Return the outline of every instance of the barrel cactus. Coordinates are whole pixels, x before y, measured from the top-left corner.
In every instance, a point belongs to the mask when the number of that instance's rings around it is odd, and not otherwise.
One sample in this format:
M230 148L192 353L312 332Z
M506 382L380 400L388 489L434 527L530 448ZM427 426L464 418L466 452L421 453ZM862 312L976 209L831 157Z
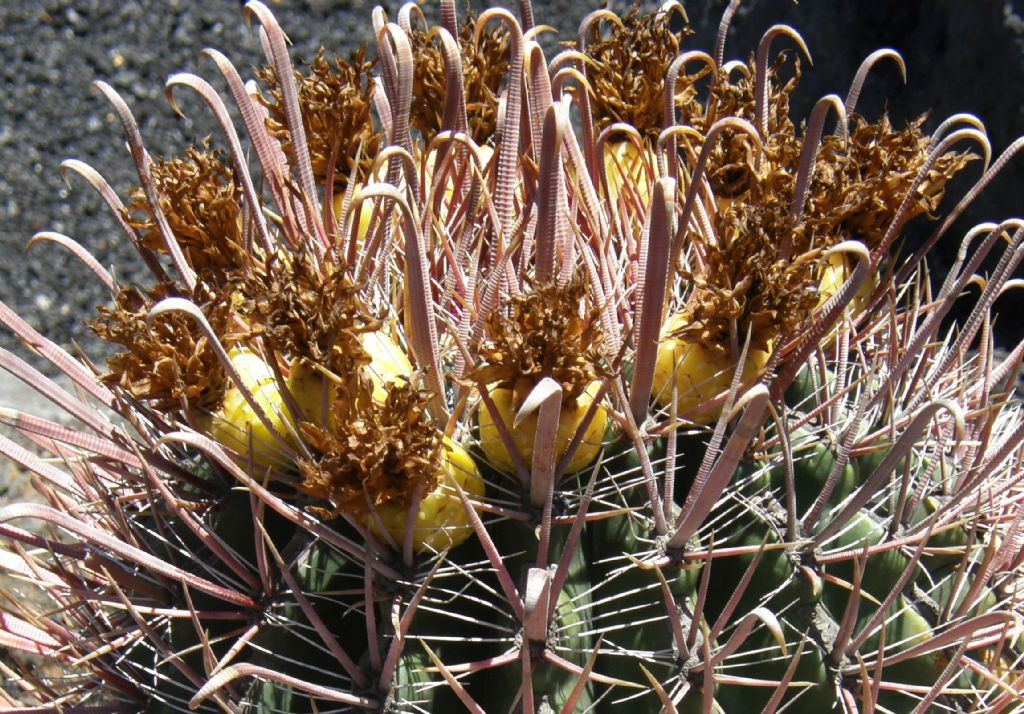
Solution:
M891 49L867 57L846 96L826 95L803 123L789 114L808 48L794 28L772 26L747 60L724 60L731 3L710 52L689 47L685 11L672 0L653 13L593 11L570 46L547 58L530 3L459 19L454 0L440 0L440 24L431 27L417 5L372 13L377 50L292 67L283 32L262 2L248 2L268 63L247 82L221 52L205 50L228 90L223 98L202 77L176 73L166 83L172 104L195 92L220 123L220 135L175 157L150 157L127 105L107 84L96 84L120 118L140 184L124 201L88 164L67 160L63 168L99 192L151 272L149 284L122 284L72 238L47 232L33 238L70 248L111 291L91 327L112 348L105 366L74 357L4 306L0 318L30 349L68 377L70 390L6 351L3 366L68 412L63 424L5 407L2 419L35 449L0 435L0 449L32 478L42 500L0 508L0 565L14 584L0 603L0 641L22 665L5 697L53 711L390 711L895 712L1019 710L1023 703L1024 419L1013 388L1024 346L998 358L992 344L993 302L1015 283L1024 223L1015 219L970 229L946 279L931 283L926 254L1021 145L994 159L980 121L958 114L933 132L857 114L857 99L877 62L904 63ZM948 180L963 170L981 176L917 252L900 251L906 225L938 216ZM63 676L43 677L32 655L56 660ZM959 325L946 319L955 301L975 304ZM978 275L986 255L999 257L991 275Z

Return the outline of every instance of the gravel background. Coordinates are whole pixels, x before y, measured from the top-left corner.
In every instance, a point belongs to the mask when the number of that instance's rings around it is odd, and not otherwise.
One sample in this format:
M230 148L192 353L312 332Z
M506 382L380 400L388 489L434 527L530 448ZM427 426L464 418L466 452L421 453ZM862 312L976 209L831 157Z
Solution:
M138 274L140 264L94 192L75 178L70 189L61 180L58 163L66 157L82 158L102 172L122 196L137 183L116 120L101 97L89 89L92 79L103 78L120 91L134 110L151 154L175 153L214 130L196 96L180 92L188 120L173 115L163 96L163 81L175 70L193 71L222 86L213 66L199 60L199 50L210 45L223 50L247 76L258 60L258 45L236 0L115 2L111 0L51 0L31 2L0 1L0 262L0 298L45 334L66 345L76 340L91 355L101 354L83 322L105 296L97 280L62 249L43 243L26 256L23 247L36 230L56 230L79 240L122 279ZM873 117L886 107L898 122L934 107L932 125L954 112L971 111L986 121L996 153L1024 132L1021 0L804 0L799 6L788 0L748 0L734 22L726 55L743 56L773 22L787 22L801 30L816 61L800 86L801 117L824 92L844 94L859 63L871 50L888 45L903 51L910 75L907 88L900 86L894 65L882 67L870 79L860 108ZM370 39L370 0L282 0L271 5L294 44L293 58L311 57L320 44L342 52ZM1024 181L1024 160L1017 160L948 240L955 245L964 229L981 220L996 220L1022 213L1019 197ZM580 18L596 3L537 2L537 20L566 28L561 39L572 39ZM725 0L687 1L691 19L702 33L690 46L709 47ZM1002 323L999 340L1011 345L1022 337L1022 320ZM1011 295L998 305L1005 314L1018 314L1024 303ZM10 348L14 340L0 327L0 346ZM612 7L623 13L629 5L619 0Z

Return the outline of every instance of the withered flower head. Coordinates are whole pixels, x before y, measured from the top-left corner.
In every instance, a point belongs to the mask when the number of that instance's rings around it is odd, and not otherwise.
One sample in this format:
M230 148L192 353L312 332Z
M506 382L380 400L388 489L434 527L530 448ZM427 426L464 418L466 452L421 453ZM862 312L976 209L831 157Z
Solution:
M893 129L886 115L877 123L871 124L856 114L851 117L849 142L845 144L840 136L830 136L824 141L820 150L806 210L808 216L821 216L830 224L818 230L818 234L827 232L835 236L835 242L851 238L863 241L870 249L879 244L927 158L930 139L919 130L926 118L921 116L902 130ZM949 152L937 159L924 182L917 190L904 220L937 210L948 181L977 156L970 153Z
M303 480L301 489L313 497L330 501L334 510L319 512L327 518L343 512L350 514L359 520L365 520L371 506L407 507L417 487L421 485L424 496L434 490L440 481L442 433L425 409L430 396L405 383L389 383L387 400L383 404L372 399L372 386L362 381L363 394L343 419L339 419L339 432L323 429L307 422L300 424L306 442L319 453L316 459L299 461Z
M123 346L125 351L108 358L109 373L102 376L103 382L109 386L123 389L134 398L148 402L158 411L169 412L182 408L212 410L218 407L228 386L226 372L194 318L176 312L166 313L155 318L152 325L147 325L146 317L153 306L162 299L177 295L177 290L166 284L159 284L147 294L133 286L122 288L118 294L113 308L99 307L100 317L90 323L91 328L101 339ZM200 283L195 294L206 296L196 302L223 344L228 347L240 336L232 332L230 300Z
M822 261L816 252L813 259L801 256L788 260L780 260L778 247L781 231L790 229L785 206L774 205L767 198L762 202L761 183L750 190L759 198L735 201L719 214L719 243L706 249L706 268L698 274L686 274L695 286L686 307L686 318L672 336L697 343L714 352L727 352L730 348L732 323L736 324L737 338L742 342L750 328L752 347L765 351L779 334L798 328L818 304L817 278Z
M657 135L663 125L665 97L664 81L671 63L679 55L681 41L693 33L688 26L675 33L665 13L643 14L635 7L622 19L622 26L607 22L608 37L601 37L595 25L584 53L596 62L587 66L587 77L594 91L591 99L594 117L600 128L616 122L626 122L643 134ZM684 114L693 113L688 107L697 100L694 84L700 75L681 77L677 85L677 104L683 107Z
M360 288L340 267L330 262L318 267L305 253L286 257L274 256L262 269L252 271L242 279L239 289L245 298L238 310L252 325L255 334L264 336L273 352L323 367L339 376L351 375L370 362L370 356L362 347L361 334L378 330L381 324L373 315L363 298Z
M785 82L781 81L783 67L789 54L783 51L768 69L768 90L767 133L762 138L763 147L761 175L769 181L791 184L802 148L802 140L789 116L790 96L797 86L801 77L800 57L794 57L792 76ZM746 135L739 132L731 132L718 141L708 160L706 174L716 197L732 198L742 196L750 187L758 173L755 169L755 148ZM714 117L735 116L755 124L755 61L752 56L748 61L749 74L739 74L735 82L721 70L712 93ZM775 186L781 191L793 189L789 186ZM705 133L711 126L702 126Z
M468 373L467 379L480 384L497 384L501 387L515 388L522 379L535 383L548 376L561 384L567 400L575 400L594 379L607 376L599 348L601 339L596 309L580 316L580 306L586 304L586 286L579 280L566 287L560 287L554 284L532 289L508 300L492 313L487 322L487 338L477 349L482 364Z
M862 241L871 249L879 244L927 158L929 140L920 130L923 117L901 131L894 130L886 117L873 125L854 114L848 141L838 134L826 137L818 154L804 211L795 223L789 215L803 138L783 131L768 137L759 176L747 158L737 164L737 173L746 172L746 179L733 185L743 187L731 200L719 200L714 221L717 244L705 246L707 267L700 275L687 275L696 287L686 307L687 318L675 335L713 349L727 349L731 322L736 321L740 339L750 328L755 346L763 348L780 333L795 331L821 302L818 286L824 261L821 252L850 238ZM906 220L936 209L948 180L973 159L973 155L950 152L938 159L910 205ZM788 237L792 258L782 261L779 249L782 236ZM729 197L729 186L718 187Z
M208 142L201 147L191 146L182 158L159 158L150 166L150 172L160 199L160 207L189 264L197 274L208 274L213 281L223 285L225 273L245 262L247 254L243 246L242 227L241 188L231 168L223 162L223 152L208 149ZM153 210L140 187L131 194L127 207L129 221L140 233L145 246L157 252L168 253L167 247L156 225Z
M462 59L463 85L470 136L481 146L489 141L495 130L501 86L509 70L509 36L494 26L484 28L477 42L474 37L476 17L472 14L461 24L458 38ZM415 59L413 93L414 98L410 120L413 127L420 132L425 142L429 142L440 130L447 94L444 56L439 42L427 42L427 32L415 30L409 35Z
M795 179L803 142L789 116L789 98L801 78L799 57L794 60L793 76L786 82L780 81L787 54L781 53L768 70L768 132L762 139L762 152L759 158L749 137L740 132L727 132L715 145L708 160L707 175L717 201L712 215L717 242L704 246L706 267L701 273L686 275L695 286L685 310L686 316L672 336L700 344L710 351L721 352L730 350L733 325L741 342L750 329L753 348L764 350L782 332L796 328L817 304L816 278L821 260L780 260L779 247L782 237L795 230L789 212L795 189ZM755 59L749 58L749 73L735 73L736 80L720 71L710 100L716 117L737 116L755 123Z
M336 154L333 181L333 192L343 192L354 169L357 181L365 182L372 167L373 159L381 147L383 134L375 129L372 117L372 98L375 88L371 73L377 61L365 59L366 48L362 47L348 59L335 56L333 69L322 47L310 66L308 75L295 72L300 107L314 175L322 183L326 181L331 157ZM271 133L281 141L287 154L294 161L293 149L287 129L282 95L273 68L262 68L257 75L268 87L269 97L260 94L260 99L269 112L268 127Z

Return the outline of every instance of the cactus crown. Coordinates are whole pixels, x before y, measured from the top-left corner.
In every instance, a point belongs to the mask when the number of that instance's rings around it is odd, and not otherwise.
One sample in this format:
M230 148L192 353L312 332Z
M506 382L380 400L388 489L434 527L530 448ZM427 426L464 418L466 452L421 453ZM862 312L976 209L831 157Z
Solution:
M823 97L805 123L789 117L801 61L770 49L782 37L808 50L793 28L773 26L747 61L724 61L731 2L712 53L689 49L678 3L620 18L603 9L587 16L572 47L547 60L528 0L514 13L496 7L460 24L453 0L441 0L440 25L429 29L415 5L373 13L378 59L316 57L305 72L291 67L283 32L264 3L250 0L245 11L259 22L268 64L248 86L225 56L209 51L241 120L233 127L222 98L200 77L180 73L167 80L172 101L191 89L221 121L222 137L172 158L150 159L126 103L104 82L96 85L120 117L140 180L126 207L97 172L77 161L65 165L97 189L153 274L150 285L121 284L73 240L50 232L36 236L74 250L112 293L92 327L118 349L101 375L0 305L0 321L74 383L73 394L6 351L0 364L62 406L76 422L62 425L5 407L0 418L50 459L0 434L0 451L30 473L43 502L0 507L0 568L17 581L17 595L0 600L0 645L60 662L64 675L45 681L24 665L16 680L26 701L62 711L621 711L1015 711L1024 694L1024 417L1013 391L1024 345L997 359L992 342L993 307L1021 259L1024 221L975 226L943 284L932 286L922 252L898 258L906 222L938 211L949 180L980 156L985 167L968 199L988 184L1024 141L994 160L979 120L960 114L926 136L922 120L902 128L856 115L857 96L877 61L903 61L889 49L865 59L846 98ZM980 289L968 318L948 332L942 321L973 285ZM944 235L967 199L936 226L930 245ZM988 254L1000 256L987 279L976 275Z

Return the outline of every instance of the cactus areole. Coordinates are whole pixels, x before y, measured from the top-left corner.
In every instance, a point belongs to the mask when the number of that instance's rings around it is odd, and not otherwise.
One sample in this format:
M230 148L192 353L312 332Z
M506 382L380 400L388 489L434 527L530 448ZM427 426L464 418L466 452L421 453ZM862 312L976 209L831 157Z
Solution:
M904 65L892 49L869 55L845 95L826 95L805 118L789 112L810 52L797 30L779 24L731 61L724 40L738 1L728 5L715 48L693 47L684 9L672 0L653 13L592 11L570 44L548 57L530 3L461 17L453 0L372 12L375 47L293 68L283 30L261 1L244 6L266 52L266 66L247 76L213 49L208 71L226 93L191 73L170 76L166 92L177 107L214 113L221 131L176 156L150 157L128 106L107 83L96 84L120 120L140 181L123 199L85 162L64 163L105 201L151 272L147 282L124 284L75 240L50 232L35 237L73 251L111 291L91 327L111 348L105 366L78 359L0 305L0 320L73 386L64 388L9 352L1 365L65 409L71 419L55 423L8 407L0 415L17 440L0 435L0 451L30 475L43 500L0 507L0 567L12 587L0 601L0 644L10 651L1 706L63 712L981 712L1019 712L1024 702L1024 418L1013 389L1024 346L997 357L991 340L995 306L1023 255L1024 222L1015 218L952 235L952 221L1023 143L994 158L980 120L957 114L927 135L923 120L901 126L856 112L877 64ZM927 278L928 246L961 240L960 256L940 286ZM918 254L899 250L909 221L934 232ZM944 197L948 180L963 171L976 182L965 200ZM946 313L973 300L969 318L951 328Z

